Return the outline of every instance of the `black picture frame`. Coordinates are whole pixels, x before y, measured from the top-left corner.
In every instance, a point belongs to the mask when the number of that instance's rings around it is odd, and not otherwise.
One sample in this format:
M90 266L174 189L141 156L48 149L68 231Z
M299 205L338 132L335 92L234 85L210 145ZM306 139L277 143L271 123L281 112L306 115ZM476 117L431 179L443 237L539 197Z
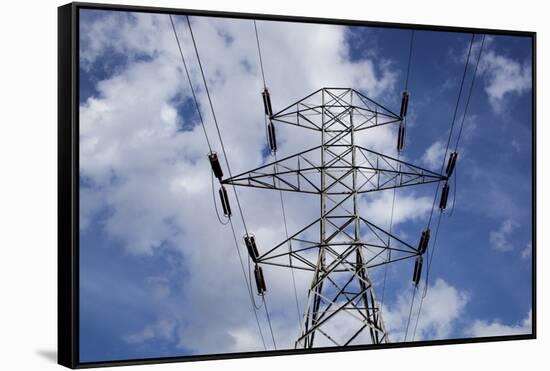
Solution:
M413 347L433 345L455 344L536 339L537 327L536 282L536 105L536 32L454 27L320 18L180 9L76 2L58 7L58 363L69 368L81 368L178 362L317 353L388 348ZM533 222L532 229L532 334L516 335L393 343L380 345L356 345L343 348L338 347L316 348L309 350L292 349L288 350L248 352L161 358L134 359L94 362L80 362L79 357L79 51L79 13L80 9L91 9L184 15L196 15L214 17L228 17L242 19L270 20L345 25L355 25L452 32L482 33L489 35L510 35L530 38L532 45L532 87L531 91L532 109L532 218Z

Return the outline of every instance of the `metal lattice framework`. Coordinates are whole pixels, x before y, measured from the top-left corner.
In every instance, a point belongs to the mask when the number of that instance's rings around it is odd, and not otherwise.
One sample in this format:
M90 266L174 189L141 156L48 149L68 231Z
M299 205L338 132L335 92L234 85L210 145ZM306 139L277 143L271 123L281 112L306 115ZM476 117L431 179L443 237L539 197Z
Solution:
M394 188L444 181L447 177L366 148L356 143L358 131L385 125L403 122L401 117L355 90L348 88L322 88L270 117L272 123L290 125L320 132L321 145L223 180L223 184L320 195L320 217L268 250L259 252L256 263L310 271L313 275L304 312L301 332L295 344L296 348L312 348L314 344L325 343L343 346L355 343L387 343L389 339L368 269L421 255L419 250L362 217L359 211L359 194Z

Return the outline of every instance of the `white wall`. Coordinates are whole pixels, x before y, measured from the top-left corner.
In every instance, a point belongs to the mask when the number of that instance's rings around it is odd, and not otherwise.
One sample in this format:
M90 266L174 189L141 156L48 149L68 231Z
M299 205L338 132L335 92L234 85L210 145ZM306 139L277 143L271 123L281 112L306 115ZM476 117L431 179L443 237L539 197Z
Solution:
M0 299L0 368L7 370L45 370L58 368L54 361L56 345L56 190L57 183L56 102L56 58L57 6L64 3L59 1L12 1L2 3L0 23L1 72L0 137ZM541 290L548 285L548 255L545 250L549 237L543 210L550 205L544 187L549 177L545 164L549 157L547 115L543 104L549 77L544 68L549 64L550 30L542 1L417 1L363 1L341 0L333 2L285 0L269 1L233 0L145 1L122 1L129 4L263 13L471 27L529 30L538 32L538 179L539 196L538 205L538 339L534 341L491 343L324 354L147 366L138 369L181 370L259 369L266 370L303 368L325 370L340 368L360 368L375 367L436 370L494 369L513 370L533 368L540 369L550 348L548 319L548 296Z

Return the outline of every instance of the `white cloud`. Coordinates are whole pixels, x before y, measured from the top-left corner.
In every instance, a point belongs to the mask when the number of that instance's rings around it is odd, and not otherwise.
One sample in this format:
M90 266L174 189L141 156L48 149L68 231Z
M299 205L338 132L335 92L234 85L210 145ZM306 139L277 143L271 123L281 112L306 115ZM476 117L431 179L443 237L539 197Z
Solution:
M532 86L532 74L530 62L521 62L505 56L497 54L495 50L487 50L483 53L479 68L480 73L483 73L485 77L485 91L494 110L498 112L503 111L505 98L511 95L520 95L530 90Z
M496 113L503 113L507 97L515 95L518 96L530 91L532 87L532 71L530 61L521 61L505 55L498 52L495 45L498 37L494 36L486 36L483 50L477 73L483 77L484 88L492 108ZM476 62L481 44L481 40L477 40L473 45L470 60L472 70ZM467 57L468 47L466 47L459 56L453 56L456 62L464 63Z
M423 290L419 289L415 300L415 304L413 308L407 339L409 342L413 337L414 333L414 340L431 340L448 338L456 329L458 321L464 312L465 307L469 301L469 294L454 287L439 277L429 288L423 302L421 315L418 321L418 326L415 334L414 331L420 300ZM412 295L412 290L399 295L395 306L389 307L384 306L383 313L386 324L390 331L390 338L394 341L403 341L405 334L405 330L410 308L410 303Z
M517 222L511 219L506 219L501 225L499 229L495 231L490 232L489 238L492 248L498 251L510 251L515 248L509 240L512 234L519 226Z
M156 322L150 325L147 325L144 329L140 331L126 336L125 339L128 343L140 343L149 340L154 339L158 339L169 340L173 338L175 332L176 322L172 320L163 319Z
M529 259L532 255L532 244L530 241L525 248L521 252L521 258L524 259Z
M94 215L98 213L101 209L103 205L102 200L103 196L99 190L89 188L81 187L80 194L80 211L79 226L80 230L85 230L89 227Z
M423 155L421 159L422 162L427 165L430 170L434 170L439 171L439 170L444 159L445 151L445 144L441 141L437 141L431 144Z
M393 225L396 226L403 222L418 220L427 217L432 207L433 197L423 196L416 196L413 192L405 193L401 191L396 191L393 219ZM369 195L370 197L363 198L361 210L364 210L364 217L377 225L382 227L389 224L391 216L391 209L393 201L393 190L380 192L375 195Z
M465 331L468 336L476 337L497 336L511 335L530 334L532 331L532 312L530 309L525 319L516 324L508 325L504 324L497 320L489 321L479 320L475 320L472 326Z
M520 153L521 151L521 146L518 140L514 139L513 139L511 143L512 147L516 150L517 153Z

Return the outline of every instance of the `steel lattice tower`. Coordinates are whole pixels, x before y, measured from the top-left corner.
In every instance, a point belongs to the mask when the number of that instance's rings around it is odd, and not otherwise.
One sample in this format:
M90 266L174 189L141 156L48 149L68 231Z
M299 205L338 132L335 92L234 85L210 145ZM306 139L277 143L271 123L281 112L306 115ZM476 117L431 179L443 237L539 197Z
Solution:
M360 194L401 187L444 181L447 177L363 147L358 142L357 132L384 125L401 124L403 118L355 90L348 88L322 88L279 112L269 116L270 124L285 124L319 132L321 145L223 180L223 184L314 194L320 197L320 217L299 230L269 250L250 254L257 266L270 265L310 271L313 275L303 314L303 324L295 346L299 348L310 348L319 342L319 336L325 342L340 346L369 342L376 344L390 342L368 269L411 258L421 259L422 249L412 246L361 216L360 209Z

